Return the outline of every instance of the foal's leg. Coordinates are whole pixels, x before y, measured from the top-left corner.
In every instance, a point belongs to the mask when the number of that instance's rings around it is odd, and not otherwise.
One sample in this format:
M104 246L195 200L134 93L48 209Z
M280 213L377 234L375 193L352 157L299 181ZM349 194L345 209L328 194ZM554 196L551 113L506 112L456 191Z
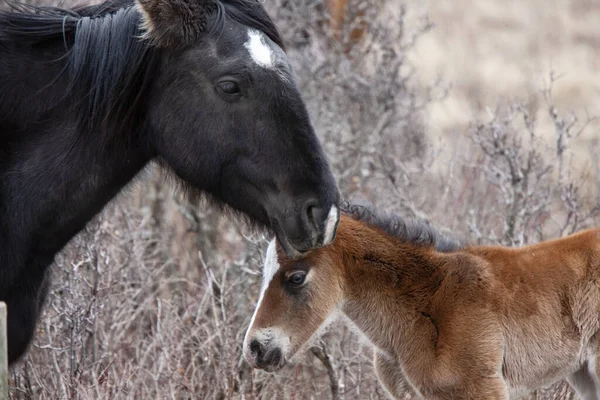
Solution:
M376 350L375 349L374 362L375 372L380 382L385 389L388 395L393 399L401 399L405 398L407 394L410 394L412 399L416 397L415 393L406 380L402 372L400 365L393 359L387 357Z
M600 354L600 332L597 332L593 341L595 349L595 355L590 358L587 363L583 365L569 377L567 379L569 383L575 390L579 398L583 400L600 400L600 357L597 356Z
M600 400L597 385L594 378L586 364L582 366L567 379L569 383L575 390L578 396L582 400Z
M600 354L600 336L597 332L595 340L596 343L595 356L585 364L583 365L569 377L567 379L569 383L575 390L579 398L583 400L600 400L600 359L597 354Z
M485 381L480 381L481 385L479 387L471 389L464 392L469 394L463 398L470 399L508 400L509 400L509 393L508 388L506 384L502 378L491 378Z
M45 272L37 282L27 282L27 290L20 291L15 290L4 300L7 305L7 325L8 355L9 365L18 360L26 351L34 335L38 317L48 292L50 279Z
M492 400L509 400L509 395L508 388L502 377L490 377L477 380L477 385L469 384L464 388L457 387L453 390L427 394L426 398L433 400L453 400L460 399L477 400L481 399ZM389 396L394 399L404 399L409 394L411 398L421 398L416 395L416 392L410 385L403 374L401 368L394 359L389 358L376 351L374 361L375 371L378 378L386 390Z

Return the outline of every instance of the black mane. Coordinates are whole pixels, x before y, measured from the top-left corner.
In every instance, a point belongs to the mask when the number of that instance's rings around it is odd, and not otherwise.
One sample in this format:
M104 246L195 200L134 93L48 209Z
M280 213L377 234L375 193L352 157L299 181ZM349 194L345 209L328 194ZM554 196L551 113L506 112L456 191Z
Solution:
M421 246L434 246L437 251L444 252L452 252L461 249L463 246L458 242L441 234L436 228L430 225L427 221L416 219L406 220L398 215L382 211L370 206L353 204L347 202L341 207L345 214L356 220L364 222L369 225L373 226L382 230L386 233L408 243L412 243Z
M11 11L0 11L0 49L10 43L26 43L40 47L59 44L64 47L64 53L58 54L54 62L66 63L59 76L54 77L44 90L49 91L55 82L65 78L70 83L60 96L49 101L45 109L39 110L40 115L53 107L61 107L62 101L70 97L85 97L78 105L79 130L85 132L95 129L116 134L130 131L137 123L137 111L157 65L159 54L142 39L141 16L135 7L135 0L109 0L101 4L67 9L58 7L36 6L10 2ZM283 42L276 27L258 0L219 0L216 9L217 14L208 30L209 34L217 34L227 18L261 31L282 48ZM37 96L50 97L46 92L39 92ZM0 101L0 116L3 106Z
M87 6L80 6L69 9L47 6L36 6L15 2L7 2L12 10L0 11L0 41L8 39L19 39L37 42L60 38L66 39L78 29L78 24L82 22L86 17L92 19L104 17L124 9L129 9L135 5L135 0L109 0L97 5ZM263 32L280 47L284 48L283 41L277 28L258 0L219 0L217 4L220 17L213 19L214 26L210 27L210 31L218 31L222 26L225 17L229 17L238 22L249 27ZM135 19L139 22L139 16Z

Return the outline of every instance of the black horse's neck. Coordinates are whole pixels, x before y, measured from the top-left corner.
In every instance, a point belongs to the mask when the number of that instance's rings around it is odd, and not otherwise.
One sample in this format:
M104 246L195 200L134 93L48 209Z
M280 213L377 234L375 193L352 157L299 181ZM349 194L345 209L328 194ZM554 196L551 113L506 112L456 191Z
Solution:
M102 142L90 135L76 136L72 121L46 128L32 129L22 141L15 140L7 144L3 142L2 155L11 154L0 162L0 294L3 286L13 284L12 280L25 269L42 269L52 262L54 255L76 234L146 165L150 158L149 153L134 145L128 146L113 145L106 147L101 146Z
M147 130L144 99L148 97L149 82L157 64L158 56L139 39L139 15L131 0L110 0L104 4L73 11L50 8L28 8L15 12L0 12L0 301L6 302L10 311L8 316L9 362L13 362L24 353L33 336L42 304L48 291L48 268L55 256L147 163L153 156Z
M140 148L115 145L104 147L100 146L101 141L92 135L82 135L77 138L73 116L67 114L65 122L49 125L31 125L22 140L15 138L9 142L1 141L0 154L0 300L5 301L11 311L8 318L9 362L14 362L25 350L31 340L41 307L48 290L48 268L57 253L131 180L148 161L149 155ZM5 132L0 131L0 140Z
M42 274L57 252L135 176L153 156L150 146L140 139L145 132L143 99L156 59L147 47L137 39L139 15L129 4L114 2L81 10L79 14L52 9L43 9L38 13L0 13L0 296L24 274ZM31 282L39 281L32 276Z

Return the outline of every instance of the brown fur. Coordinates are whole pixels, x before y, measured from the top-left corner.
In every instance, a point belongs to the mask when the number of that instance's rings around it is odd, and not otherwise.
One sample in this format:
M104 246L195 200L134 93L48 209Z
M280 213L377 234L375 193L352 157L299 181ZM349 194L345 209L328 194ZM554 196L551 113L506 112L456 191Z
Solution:
M425 399L507 399L566 377L584 399L600 399L598 348L600 341L600 229L589 230L561 239L520 248L486 247L469 247L446 253L436 251L433 245L425 246L408 243L365 223L342 216L334 244L313 252L301 260L291 260L278 250L279 269L265 292L248 335L266 326L275 327L289 337L289 356L296 354L337 308L351 320L376 348L375 366L379 379L392 396L399 397L406 389ZM299 269L310 270L306 283L298 293L287 293L282 289L287 275Z
M329 16L329 26L336 40L341 41L345 39L349 48L345 48L347 53L352 46L360 42L366 32L368 27L364 19L365 15L363 11L358 11L355 16L348 15L348 4L347 0L326 0L327 8ZM350 28L346 38L343 33L345 25Z

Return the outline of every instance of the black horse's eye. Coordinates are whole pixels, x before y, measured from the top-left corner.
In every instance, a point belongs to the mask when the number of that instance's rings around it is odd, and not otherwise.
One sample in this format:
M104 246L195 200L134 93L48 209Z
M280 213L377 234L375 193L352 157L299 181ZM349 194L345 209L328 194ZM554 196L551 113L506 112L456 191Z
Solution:
M288 277L288 282L294 286L301 286L305 281L306 276L306 272L302 271L298 271L293 273Z
M241 93L241 89L238 83L234 81L223 81L219 83L218 82L218 86L219 90L226 94L233 95L239 94Z

